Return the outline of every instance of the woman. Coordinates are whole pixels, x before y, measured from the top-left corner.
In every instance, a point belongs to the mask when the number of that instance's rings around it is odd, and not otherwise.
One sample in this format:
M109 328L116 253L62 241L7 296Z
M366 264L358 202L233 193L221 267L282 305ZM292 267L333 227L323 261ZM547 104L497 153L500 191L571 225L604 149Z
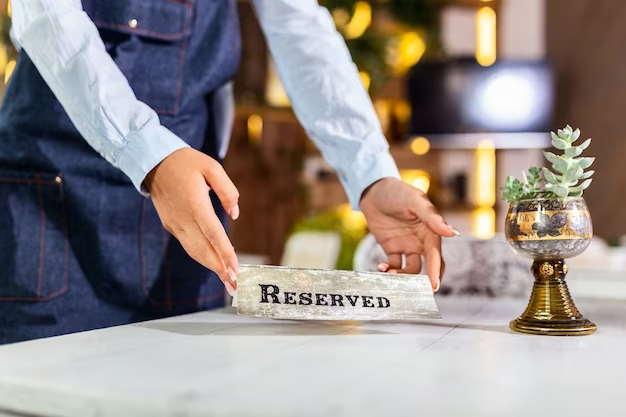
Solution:
M238 261L224 226L228 217L238 218L238 191L219 164L227 149L232 113L231 81L239 63L240 45L235 0L13 0L12 38L21 51L0 112L0 226L2 231L0 262L5 267L0 279L0 344L209 309L223 305L223 284L230 293L235 292ZM440 256L441 236L454 237L455 231L446 225L423 193L401 182L375 113L342 40L326 10L314 0L256 0L254 6L298 118L338 174L354 208L363 210L371 231L388 254L388 264L381 265L382 271L419 272L423 254L434 289L438 288L443 263Z

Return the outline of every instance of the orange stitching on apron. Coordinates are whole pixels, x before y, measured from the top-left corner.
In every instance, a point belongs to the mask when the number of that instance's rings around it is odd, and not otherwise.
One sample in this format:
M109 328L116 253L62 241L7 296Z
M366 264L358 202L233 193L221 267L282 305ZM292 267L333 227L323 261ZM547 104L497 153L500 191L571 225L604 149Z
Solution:
M164 110L154 109L155 112L166 115L170 115L178 113L180 104L180 96L181 92L182 84L184 61L188 40L186 37L183 41L179 55L179 66L177 78L177 89L176 94L175 105L173 110ZM186 15L186 19L185 26L183 30L184 34L188 32L190 27L192 11L191 7L191 3L185 3L188 9Z
M42 298L40 293L43 275L43 257L45 249L45 233L42 228L42 240L40 244L40 259L38 283L37 297L0 297L0 302L46 302L59 296L68 290L69 278L69 267L68 269L69 259L68 222L63 199L61 199L61 205L63 214L64 230L65 251L64 256L64 284L62 288L46 297ZM62 197L62 187L58 182L50 180L51 181L39 179L39 174L36 174L35 178L30 179L14 178L8 178L0 177L0 183L22 183L42 185L58 185L59 192ZM40 207L43 213L42 225L45 229L45 212L43 212L43 203L41 197L41 190L38 186L38 193L40 196Z

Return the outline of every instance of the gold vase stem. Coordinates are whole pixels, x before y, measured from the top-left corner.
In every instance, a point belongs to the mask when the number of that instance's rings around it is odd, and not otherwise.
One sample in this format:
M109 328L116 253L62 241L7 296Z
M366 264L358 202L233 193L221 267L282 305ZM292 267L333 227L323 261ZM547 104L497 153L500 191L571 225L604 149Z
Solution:
M510 323L510 329L524 333L550 335L586 335L595 332L596 325L584 317L577 309L569 292L565 278L567 273L567 266L562 259L557 260L536 260L531 267L535 280L529 302L523 314L518 318Z

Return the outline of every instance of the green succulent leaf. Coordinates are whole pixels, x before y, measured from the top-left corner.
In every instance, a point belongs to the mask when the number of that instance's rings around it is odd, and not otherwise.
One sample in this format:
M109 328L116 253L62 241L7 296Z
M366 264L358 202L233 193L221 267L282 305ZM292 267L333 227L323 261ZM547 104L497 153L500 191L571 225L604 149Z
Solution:
M569 191L569 189L565 186L560 184L556 184L552 187L552 191L558 196L561 197L565 197L568 195Z
M548 169L544 167L543 170L544 177L548 184L553 184L560 182L557 179L555 174ZM548 185L547 183L546 186Z
M570 188L570 193L576 193L581 192L581 193L587 188L588 188L592 181L592 179L587 179L589 180L586 180L578 186Z
M576 161L581 168L585 169L591 166L595 160L595 157L582 157L584 158L580 158Z
M567 160L560 156L553 154L555 153L549 152L544 152L546 159L552 163L555 170L559 172L564 174L566 173L569 166L569 164Z
M584 172L583 169L579 166L574 169L569 169L565 176L565 181L569 183L570 182L577 182L579 178L583 175Z
M586 172L579 178L583 180L591 177L595 172L596 171L591 170Z
M550 133L552 146L556 149L562 151L561 155L551 152L544 152L544 157L552 164L552 170L546 167L540 168L535 167L529 168L527 172L523 172L523 181L508 176L505 184L502 188L504 199L510 202L522 199L531 199L540 197L563 198L570 196L580 197L585 189L592 183L591 177L595 171L584 171L596 161L594 157L580 157L583 151L590 146L591 139L588 139L578 146L571 145L580 138L581 133L580 129L573 129L569 124L564 128Z
M593 179L588 179L584 181L583 182L580 186L582 190L583 190L587 189L590 185L592 183Z
M570 137L572 133L572 128L568 125L563 129L559 129L558 132L558 136L562 139L569 140Z
M565 150L569 148L570 148L570 146L568 142L562 139L553 139L551 142L554 147L560 150Z
M571 158L579 156L582 153L583 149L578 146L574 146L576 147L571 147L564 150L564 153L566 156Z
M590 144L591 142L591 138L586 139L584 142L577 146L577 147L581 149L581 151L585 150Z

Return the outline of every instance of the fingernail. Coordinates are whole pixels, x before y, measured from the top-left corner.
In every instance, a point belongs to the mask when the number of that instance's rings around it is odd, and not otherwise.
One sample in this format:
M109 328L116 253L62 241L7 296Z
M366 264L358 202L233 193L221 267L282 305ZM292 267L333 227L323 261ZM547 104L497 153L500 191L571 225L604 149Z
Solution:
M438 281L436 286L434 290L435 293L438 292L438 291L440 287L440 281Z
M237 220L239 217L240 213L239 204L235 205L231 211L231 216L233 220Z
M237 280L237 276L233 269L230 267L227 268L230 277L233 282L236 282Z
M461 233L457 229L452 226L448 225L449 230L451 230L456 236L460 236Z
M380 272L385 272L386 268L386 266L382 263L378 263L377 266L377 270Z
M227 282L224 284L226 289L231 297L234 297L236 293L236 291L232 286L230 283Z

